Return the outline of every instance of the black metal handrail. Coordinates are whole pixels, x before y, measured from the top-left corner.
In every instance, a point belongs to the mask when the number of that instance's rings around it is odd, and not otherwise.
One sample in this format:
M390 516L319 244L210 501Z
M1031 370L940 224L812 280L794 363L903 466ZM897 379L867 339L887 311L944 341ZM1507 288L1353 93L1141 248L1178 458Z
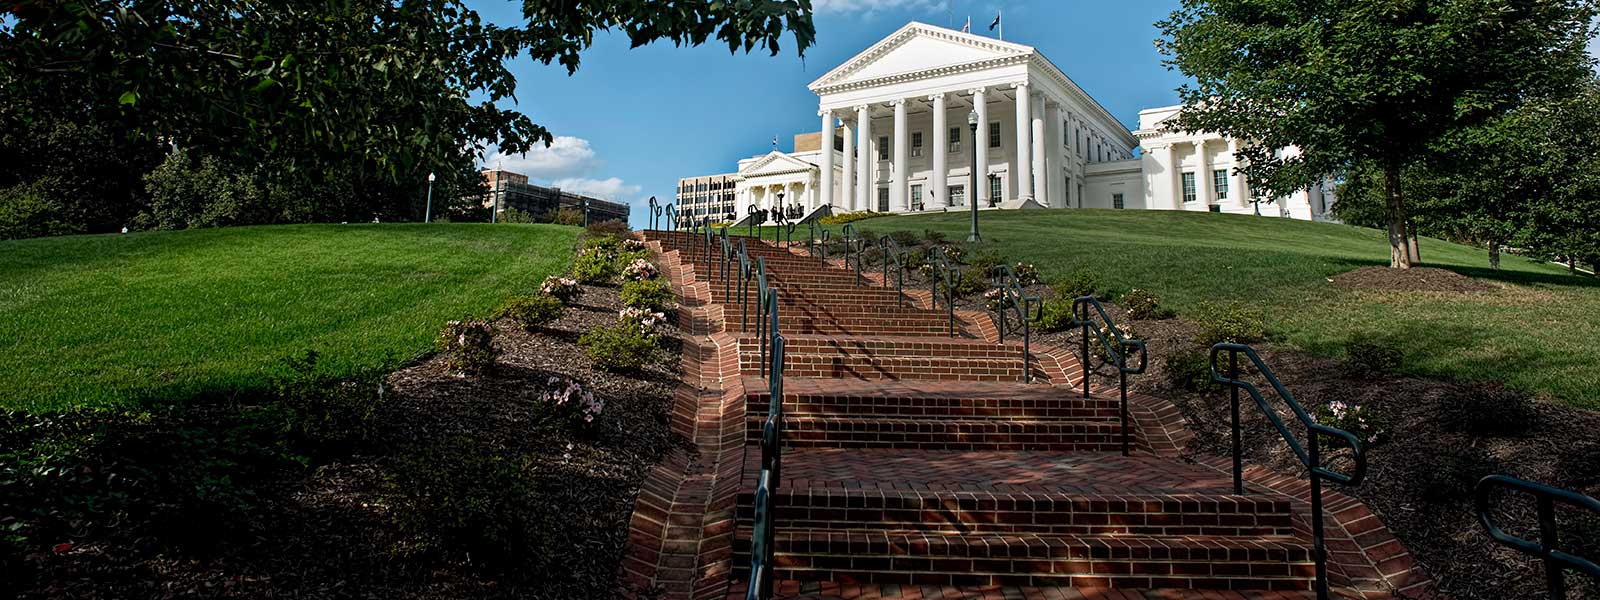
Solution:
M665 205L664 211L666 217L665 221L675 232L679 227L678 214L674 204L672 202Z
M766 377L768 341L766 337L768 332L766 319L769 299L773 297L773 292L769 285L765 267L764 257L757 257L756 261L757 303L758 312L757 317L758 335L761 354L762 374Z
M954 282L959 280L959 267L955 266L946 257L942 247L934 246L927 251L927 262L930 267L929 283L930 287L930 301L932 308L937 309L939 297L939 286L942 281L944 287L949 333L952 338L956 336L954 313Z
M747 206L747 211L746 215L747 223L747 237L754 237L755 228L758 223L755 216L760 209L757 204L752 203ZM763 217L760 221L764 222L767 218Z
M1478 518L1494 541L1540 559L1546 571L1548 597L1552 600L1566 600L1565 569L1574 569L1600 581L1600 564L1558 549L1559 539L1555 508L1557 502L1592 512L1600 517L1600 500L1575 492L1503 475L1490 475L1477 482L1475 489L1475 506ZM1524 493L1535 497L1539 521L1539 541L1535 542L1506 533L1491 517L1491 494L1497 487Z
M808 234L807 245L808 255L814 258L820 258L824 263L826 260L826 244L829 239L829 231L825 228L821 228L821 236L819 242L818 229L818 224L815 222L808 222ZM820 256L818 250L819 244L821 249Z
M761 451L761 468L755 490L751 554L751 573L746 595L746 600L765 600L772 597L774 574L776 493L781 482L782 438L784 411L782 406L785 339L779 329L778 301L775 294L768 297L770 321L770 342L772 350L770 360L763 363L764 372L769 373L769 400L768 415L762 426Z
M729 239L727 226L722 226L718 236L722 258L720 275L724 283L724 299L730 298L732 291L732 283L730 271L735 254L734 249Z
M904 306L904 271L903 260L904 252L897 243L890 236L886 235L879 238L879 245L884 255L882 262L883 276L882 288L888 286L891 262L895 268L897 283L897 301L899 306Z
M1232 413L1233 477L1235 494L1243 494L1240 418L1238 390L1245 390L1307 469L1311 499L1311 517L1317 593L1319 600L1326 600L1329 596L1326 569L1326 555L1321 481L1326 480L1349 486L1359 485L1366 473L1365 451L1357 437L1347 431L1319 424L1293 397L1253 348L1245 344L1220 343L1211 347L1210 368L1213 381L1231 387ZM1249 360L1306 429L1306 445L1302 445L1254 385L1239 379L1238 357L1241 353ZM1340 473L1322 466L1321 439L1324 435L1340 438L1350 447L1354 466L1349 474ZM1218 369L1218 357L1221 352L1229 352L1229 377L1224 377Z
M774 241L775 245L781 244L783 232L788 222L785 211L781 210L773 210L771 219L774 224ZM760 235L764 238L764 232Z
M714 235L711 225L711 218L708 216L702 218L701 229L704 240L704 254L705 262L708 266L708 271L713 259L713 249L712 247Z
M658 230L659 220L664 209L659 205L655 196L651 196L648 200L648 210L650 214L650 230Z
M993 318L998 331L998 342L1004 344L1008 330L1006 311L1009 307L1015 312L1024 336L1023 353L1023 382L1031 382L1031 322L1036 321L1042 317L1042 302L1039 297L1025 294L1010 265L998 265L997 272L991 276L992 289L1000 289L1000 294Z
M748 331L748 317L749 285L754 275L754 266L749 259L745 239L740 239L738 245L739 275L740 281L738 302L741 309L741 331Z
M798 226L798 223L786 220L780 227L780 231L785 235L785 241L784 245L786 248L793 246L793 235Z
M864 244L860 250L856 250L856 244L863 241L857 235L853 225L847 223L841 229L845 251L845 267L850 268L852 255L855 259L854 265L855 285L859 286L861 281L862 255L865 249Z
M1127 392L1127 375L1145 373L1148 360L1146 344L1142 341L1126 337L1098 300L1092 296L1083 296L1073 300L1073 325L1081 327L1081 358L1083 397L1090 398L1090 336L1092 332L1108 355L1107 363L1114 365L1117 371L1120 401L1121 431L1121 453L1126 457L1130 452L1128 399ZM1137 369L1128 367L1128 353L1137 348L1139 360ZM1103 326L1093 324L1095 316L1099 318ZM1091 306L1095 312L1089 313Z

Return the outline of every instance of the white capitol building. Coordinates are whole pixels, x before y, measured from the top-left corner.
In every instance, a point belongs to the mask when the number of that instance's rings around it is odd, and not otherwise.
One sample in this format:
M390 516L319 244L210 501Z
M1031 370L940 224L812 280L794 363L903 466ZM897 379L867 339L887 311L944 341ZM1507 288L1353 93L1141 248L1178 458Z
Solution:
M966 207L975 153L980 175L976 197L980 208L1108 208L1213 211L1331 221L1332 183L1254 204L1242 176L1234 171L1237 141L1217 135L1167 131L1162 124L1182 106L1147 109L1139 112L1139 129L1131 132L1035 48L913 21L808 85L819 98L821 132L797 135L793 153L775 151L739 161L737 173L680 179L678 202L684 221L743 219L750 205L806 217L830 212L869 211L900 213L937 212ZM832 138L832 151L824 151L820 140Z

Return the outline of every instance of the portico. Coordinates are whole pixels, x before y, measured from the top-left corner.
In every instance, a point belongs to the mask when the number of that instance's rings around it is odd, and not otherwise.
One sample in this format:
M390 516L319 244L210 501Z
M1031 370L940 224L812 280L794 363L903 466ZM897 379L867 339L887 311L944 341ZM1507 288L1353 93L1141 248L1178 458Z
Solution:
M1103 159L1130 157L1137 141L1103 108L1033 48L914 22L811 83L809 88L818 95L825 137L837 129L855 133L855 139L843 141L844 152L823 153L819 162L824 172L833 172L837 164L851 163L854 177L831 177L823 184L828 202L841 211L935 212L964 205L974 196L982 207L1069 207L1073 189L1067 182L1082 178L1084 165L1092 161L1084 142L1095 139ZM977 190L968 190L974 150L979 170ZM976 135L967 124L969 112L978 115Z

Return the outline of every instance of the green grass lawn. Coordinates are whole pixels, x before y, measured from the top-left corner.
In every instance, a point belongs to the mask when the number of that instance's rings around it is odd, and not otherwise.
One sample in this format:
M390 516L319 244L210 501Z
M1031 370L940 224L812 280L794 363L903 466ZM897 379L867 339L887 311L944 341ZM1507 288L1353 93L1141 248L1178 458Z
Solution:
M281 359L314 349L322 356L320 364L336 373L399 365L427 351L444 321L488 313L508 294L532 291L545 276L566 269L579 228L542 225L438 224L430 225L379 225L359 224L250 227L121 235L80 236L0 242L0 378L0 406L38 410L168 400L259 388L280 370Z
M1407 372L1461 381L1498 381L1585 408L1600 408L1600 281L1591 277L1568 275L1564 267L1507 255L1499 272L1489 270L1484 250L1431 239L1422 239L1423 266L1444 267L1466 275L1513 284L1504 291L1460 294L1345 291L1328 282L1326 278L1358 267L1387 265L1388 249L1384 234L1372 229L1241 215L1159 211L1059 210L1051 211L985 211L980 215L980 234L1012 259L1034 263L1048 282L1083 264L1093 268L1113 291L1147 288L1181 314L1190 314L1204 300L1249 302L1262 308L1275 337L1321 355L1339 356L1344 342L1357 333L1385 336L1405 343ZM853 224L881 235L893 230L937 230L954 240L965 240L969 216L965 213L880 217ZM795 229L797 240L807 236L806 226ZM829 226L836 237L840 226Z

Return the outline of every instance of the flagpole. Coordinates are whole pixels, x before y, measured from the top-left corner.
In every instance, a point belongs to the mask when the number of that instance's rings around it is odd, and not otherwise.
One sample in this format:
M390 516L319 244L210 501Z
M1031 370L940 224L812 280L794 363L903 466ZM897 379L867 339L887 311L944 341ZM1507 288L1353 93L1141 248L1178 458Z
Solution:
M1003 11L998 9L997 10L997 17L999 38L1002 42L1004 40L1004 36L1003 29L1004 31L1003 18Z

